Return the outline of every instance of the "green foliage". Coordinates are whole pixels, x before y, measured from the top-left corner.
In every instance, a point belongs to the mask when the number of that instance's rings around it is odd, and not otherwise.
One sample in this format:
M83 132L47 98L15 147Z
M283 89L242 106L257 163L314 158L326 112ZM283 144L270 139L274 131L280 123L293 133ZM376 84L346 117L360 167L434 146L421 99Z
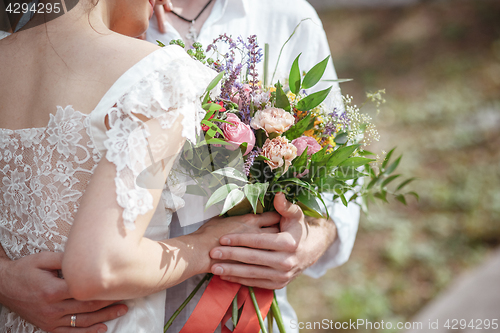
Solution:
M300 53L296 58L293 63L290 72L289 77L289 81L290 91L295 94L297 94L300 90L302 84L301 79L301 75L299 67L299 61L300 55L303 53Z
M244 187L244 193L246 198L247 198L251 205L254 213L256 214L257 212L257 204L259 200L264 207L264 199L269 183L255 183L253 184L246 184Z
M298 102L296 107L298 110L305 111L311 110L323 102L331 91L332 87L327 88L327 89L317 92L311 94L302 99Z
M414 196L418 201L419 197L418 194L413 191L405 193L398 192L415 179L414 177L405 180L398 185L395 191L389 191L387 186L402 175L397 174L393 175L392 173L396 170L401 160L402 156L399 156L395 161L391 162L391 158L395 149L394 147L386 156L382 163L378 173L371 167L367 165L366 169L368 173L368 182L365 182L363 193L363 202L362 207L364 212L367 213L368 206L369 202L376 198L388 203L387 195L391 195L396 200L405 205L407 204L407 200L405 196L410 195Z
M228 185L224 185L216 190L212 195L207 202L205 207L206 209L215 204L223 200L234 190L238 188L239 187L235 184L226 184Z
M324 60L317 64L306 74L302 83L302 87L303 89L307 89L311 88L317 84L321 79L328 64L330 57L331 56L327 56Z
M244 192L237 188L235 188L227 195L223 208L220 214L220 215L224 215L227 211L234 207L242 201L245 197L245 196Z
M312 116L312 114L308 114L308 115L289 128L284 134L285 137L290 141L295 139L303 135L303 133L311 127L314 123L314 119Z
M291 109L290 102L287 97L283 90L282 86L278 80L278 83L275 85L276 89L276 107L279 108L283 109L286 111L290 111Z

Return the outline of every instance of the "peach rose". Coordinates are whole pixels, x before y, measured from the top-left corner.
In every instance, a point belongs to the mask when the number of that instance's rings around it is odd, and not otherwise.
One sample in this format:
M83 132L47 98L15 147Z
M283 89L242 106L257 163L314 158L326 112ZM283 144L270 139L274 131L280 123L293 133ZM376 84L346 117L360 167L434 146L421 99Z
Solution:
M317 152L322 149L322 148L314 138L306 136L302 136L298 138L293 140L291 143L297 147L297 153L300 157L307 146L307 155L311 156L313 154Z
M239 148L239 146L245 142L248 143L246 152L243 154L245 155L249 153L254 147L255 143L255 137L253 132L251 128L246 124L241 121L238 116L230 112L225 120L233 124L224 123L222 127L223 132L225 138L227 142L231 143L231 146L226 145L226 148L233 151Z
M295 122L294 116L290 113L282 109L273 107L260 111L256 112L250 124L252 128L257 129L264 129L268 133L276 133L281 134L288 130Z
M270 166L272 170L282 166L285 162L285 168L284 172L286 172L291 164L293 159L297 156L297 148L292 144L284 137L277 137L271 140L267 139L262 149L261 155L262 155L270 160L265 162Z

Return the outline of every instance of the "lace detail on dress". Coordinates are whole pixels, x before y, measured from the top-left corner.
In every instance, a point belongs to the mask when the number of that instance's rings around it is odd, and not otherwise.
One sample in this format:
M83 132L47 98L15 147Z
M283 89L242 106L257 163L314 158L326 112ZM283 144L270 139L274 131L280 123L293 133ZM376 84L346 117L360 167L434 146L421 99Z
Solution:
M148 123L154 120L158 122L163 130L168 130L174 124L178 117L182 115L182 136L194 142L200 127L201 119L204 115L204 111L201 107L200 99L210 79L214 77L216 73L186 56L175 59L150 74L133 86L129 93L122 96L117 103L107 114L108 125L107 138L104 144L106 150L105 155L108 160L116 165L117 173L115 180L118 204L124 209L122 217L126 227L131 230L135 229L135 221L138 216L146 213L153 208L153 198L149 191L138 184L139 174L152 164L151 156L157 162L166 156L157 158L161 153L152 146L161 146L169 143L156 138L154 143L147 141L150 137ZM173 212L184 205L184 201L177 194L166 191L162 196L167 208ZM187 71L195 63L195 68ZM145 117L150 121L144 121Z
M58 106L56 115L51 115L48 127L17 130L0 129L0 241L7 255L14 260L27 255L45 251L62 252L82 196L99 159L98 151L94 147L90 136L89 117L68 106L64 109ZM3 307L0 313L0 326L5 333L42 333L43 331L28 323L16 314Z
M62 252L75 214L79 206L80 199L94 169L98 157L90 138L88 117L69 106L64 109L58 107L56 115L51 115L48 127L39 129L7 130L0 130L0 166L1 174L0 187L2 195L0 197L0 234L2 244L8 256L13 259L42 251Z
M9 312L8 308L2 308L0 312L0 324L4 322L4 329L1 331L4 333L16 333L20 332L41 333L46 333L42 330L27 322L14 312Z
M195 143L195 135L201 130L201 120L206 113L201 107L200 99L210 80L215 77L217 73L200 63L192 60L189 56L185 55L171 61L160 69L143 78L133 89L120 100L121 108L148 118L159 118L163 129L169 129L181 113L184 117L182 121L183 129L182 136Z

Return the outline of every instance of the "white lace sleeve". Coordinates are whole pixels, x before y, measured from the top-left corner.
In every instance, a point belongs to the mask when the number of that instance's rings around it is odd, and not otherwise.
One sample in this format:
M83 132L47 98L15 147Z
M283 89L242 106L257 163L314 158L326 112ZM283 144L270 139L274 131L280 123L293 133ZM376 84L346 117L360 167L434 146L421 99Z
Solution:
M127 92L117 99L115 104L100 116L93 119L100 124L95 138L97 148L102 140L101 151L108 161L116 165L115 185L116 185L117 202L123 209L123 222L128 229L135 229L135 219L153 209L153 199L147 186L141 185L138 176L154 163L166 157L162 153L172 141L167 134L180 115L182 115L182 137L194 142L204 112L201 107L200 98L206 87L216 73L188 57L183 51L165 52L160 50L155 52L161 56L151 56L134 67L142 67L150 72L131 85ZM151 127L156 127L156 134L152 135ZM158 188L163 188L163 184L158 184Z

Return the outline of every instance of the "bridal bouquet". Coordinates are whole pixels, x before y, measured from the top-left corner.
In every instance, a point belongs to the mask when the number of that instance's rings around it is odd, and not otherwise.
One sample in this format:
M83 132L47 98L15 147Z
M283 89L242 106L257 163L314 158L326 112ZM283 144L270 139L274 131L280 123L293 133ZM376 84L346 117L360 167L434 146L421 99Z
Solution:
M405 193L399 191L413 179L402 181L393 192L386 186L400 176L394 173L402 157L391 161L392 149L380 164L366 148L372 140L379 140L379 135L369 116L363 113L352 102L351 98L345 96L343 110L329 107L325 101L333 87L310 93L322 78L330 57L320 62L306 73L302 73L299 67L300 54L296 57L286 81L269 84L260 81L256 65L267 57L257 44L255 35L246 40L222 35L206 49L216 55L215 59L207 58L200 45L195 43L188 53L217 71L219 75L212 81L203 97L203 104L206 114L201 123L203 132L198 143L187 143L180 159L183 168L195 182L187 187L187 192L208 197L206 207L220 205L220 214L236 215L274 210L273 200L276 193L282 192L290 202L298 204L306 215L318 218L329 218L322 195L330 194L344 204L360 204L365 211L369 202L378 199L386 201L389 194L406 205ZM217 284L226 284L215 294L210 289L210 284L190 319L196 316L197 308L213 308L213 303L203 303L204 298L217 297L220 304L220 291L232 289L220 311L227 314L222 321L223 330L229 330L224 324L231 317L236 333L243 325L245 332L267 332L262 319L268 314L271 329L273 317L283 333L284 328L276 301L272 291L254 289L217 279ZM375 103L383 102L382 92L367 95ZM199 285L211 277L209 274ZM252 320L257 323L250 329ZM182 41L172 41L182 46ZM220 83L220 92L215 88Z

